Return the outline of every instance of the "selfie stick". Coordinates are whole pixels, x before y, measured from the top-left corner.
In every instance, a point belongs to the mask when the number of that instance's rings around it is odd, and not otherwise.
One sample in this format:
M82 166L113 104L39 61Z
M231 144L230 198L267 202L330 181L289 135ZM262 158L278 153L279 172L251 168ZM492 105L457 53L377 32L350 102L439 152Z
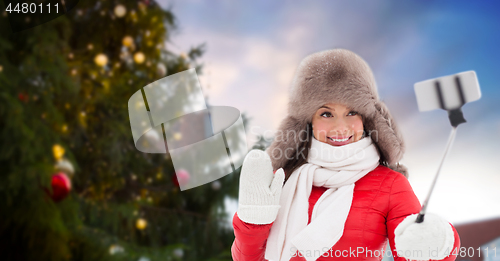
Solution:
M451 75L432 79L416 83L414 87L417 98L418 106L420 111L427 111L437 109L443 109L447 111L452 129L444 153L430 189L415 222L420 223L424 221L424 216L431 196L442 167L443 163L447 156L451 146L455 138L457 126L462 123L466 123L461 108L466 103L480 99L481 95L476 75L474 71L469 71Z

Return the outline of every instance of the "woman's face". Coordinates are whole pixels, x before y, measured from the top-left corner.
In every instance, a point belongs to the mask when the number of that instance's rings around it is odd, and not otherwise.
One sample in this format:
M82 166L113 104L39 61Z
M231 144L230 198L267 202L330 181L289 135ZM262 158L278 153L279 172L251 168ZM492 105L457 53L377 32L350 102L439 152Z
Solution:
M313 117L312 122L313 134L316 139L322 142L335 146L341 146L358 141L361 139L363 132L363 123L361 115L341 104L328 103L317 110Z

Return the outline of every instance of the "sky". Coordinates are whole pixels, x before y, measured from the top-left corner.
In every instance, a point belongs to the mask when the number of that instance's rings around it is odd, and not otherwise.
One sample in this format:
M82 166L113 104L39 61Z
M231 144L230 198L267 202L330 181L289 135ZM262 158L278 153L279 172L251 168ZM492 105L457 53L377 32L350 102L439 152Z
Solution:
M259 133L270 138L286 115L289 89L294 73L300 61L309 54L327 49L344 48L357 53L369 64L375 76L380 99L386 104L403 134L406 145L406 153L400 162L408 167L410 184L421 203L424 201L443 155L451 129L446 110L419 112L413 85L420 81L471 70L477 72L482 98L461 107L467 122L458 126L455 139L443 167L427 209L428 213L437 214L454 224L459 224L500 217L500 112L500 50L500 1L395 1L354 0L350 1L301 1L157 0L162 8L173 10L178 26L166 47L176 52L186 52L192 47L205 43L206 51L200 60L204 68L199 78L202 89L210 105L233 106L250 117L247 141L250 149ZM236 210L237 202L228 202L231 218Z

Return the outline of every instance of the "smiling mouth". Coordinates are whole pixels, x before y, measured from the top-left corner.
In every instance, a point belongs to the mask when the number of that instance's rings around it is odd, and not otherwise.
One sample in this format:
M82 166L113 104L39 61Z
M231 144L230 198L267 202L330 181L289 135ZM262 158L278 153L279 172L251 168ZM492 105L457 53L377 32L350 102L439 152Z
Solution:
M351 136L347 137L349 138L339 139L334 139L330 137L326 137L329 139L334 142L343 142L347 141L353 137Z

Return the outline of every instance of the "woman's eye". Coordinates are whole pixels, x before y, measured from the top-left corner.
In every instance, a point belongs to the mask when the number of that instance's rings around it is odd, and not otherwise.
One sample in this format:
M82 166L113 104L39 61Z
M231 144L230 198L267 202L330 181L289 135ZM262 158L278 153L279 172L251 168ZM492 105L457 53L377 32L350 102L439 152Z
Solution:
M350 111L348 115L354 115L352 116L359 114L357 112L353 111L351 111L351 113Z
M319 115L322 116L326 114L331 116L331 113L327 112L323 112L323 113Z

